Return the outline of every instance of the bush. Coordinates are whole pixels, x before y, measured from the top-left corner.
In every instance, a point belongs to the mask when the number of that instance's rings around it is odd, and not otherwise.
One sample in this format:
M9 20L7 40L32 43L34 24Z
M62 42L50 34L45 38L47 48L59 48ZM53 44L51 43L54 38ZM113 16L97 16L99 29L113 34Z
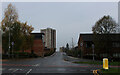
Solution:
M8 59L8 55L4 54L2 54L2 59Z
M2 57L3 59L14 58L28 58L35 57L39 57L37 55L33 53L31 54L32 53L22 52L14 52L14 53L10 55L10 57L7 55L3 54Z
M82 51L73 49L71 50L67 50L66 53L68 56L79 57L80 57L81 52Z
M56 50L52 50L44 54L44 56L48 56L52 55L55 51Z

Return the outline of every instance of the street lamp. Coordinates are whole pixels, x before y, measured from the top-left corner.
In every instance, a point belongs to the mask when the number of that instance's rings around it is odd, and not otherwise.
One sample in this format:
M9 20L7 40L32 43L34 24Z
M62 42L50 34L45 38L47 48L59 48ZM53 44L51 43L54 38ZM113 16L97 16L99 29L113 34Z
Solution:
M13 56L13 48L14 42L12 42L12 58Z
M11 49L10 42L10 25L9 28L9 48L8 55L10 59L10 47Z
M11 23L12 19L9 15L8 26L9 24L9 49L8 54L10 58L10 52L11 54L10 50L11 46L10 40L11 42L10 37L11 34L10 33L11 27L11 25L12 21Z
M94 60L94 44L92 44L93 56L93 62Z
M10 30L11 32L11 22L10 21L8 22L9 26L9 49L8 54L10 59L11 53L10 55L11 51L10 53L11 44L10 41L11 41L10 37L11 35ZM11 16L10 19L11 21Z

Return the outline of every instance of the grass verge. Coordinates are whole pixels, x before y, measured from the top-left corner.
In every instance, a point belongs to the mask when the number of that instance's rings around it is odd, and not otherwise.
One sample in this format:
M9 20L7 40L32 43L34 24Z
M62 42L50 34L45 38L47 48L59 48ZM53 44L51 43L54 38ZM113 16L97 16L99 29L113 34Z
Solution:
M101 61L86 61L88 62L76 61L78 62L74 62L72 63L83 64L91 64L98 65L102 65L104 63ZM120 62L109 62L109 65L114 66L120 66Z
M104 75L120 75L120 68L109 68L108 70L102 69L101 68L101 73Z

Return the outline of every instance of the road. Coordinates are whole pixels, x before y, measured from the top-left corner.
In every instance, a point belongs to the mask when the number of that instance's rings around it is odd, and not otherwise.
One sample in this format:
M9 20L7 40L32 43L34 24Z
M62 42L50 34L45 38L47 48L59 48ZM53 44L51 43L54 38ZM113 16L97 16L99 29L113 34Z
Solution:
M83 73L88 75L88 74L92 75L91 73L93 72L91 71L100 67L97 67L93 65L82 64L78 64L72 63L68 61L66 61L63 59L67 57L65 54L64 56L62 52L57 52L55 53L51 56L46 57L42 58L36 58L26 59L18 60L20 59L15 60L3 61L2 65L2 69L1 69L3 74L11 73L12 74L19 74L21 73L27 75L32 74L47 73L64 73L62 74L66 73L64 74L71 73Z

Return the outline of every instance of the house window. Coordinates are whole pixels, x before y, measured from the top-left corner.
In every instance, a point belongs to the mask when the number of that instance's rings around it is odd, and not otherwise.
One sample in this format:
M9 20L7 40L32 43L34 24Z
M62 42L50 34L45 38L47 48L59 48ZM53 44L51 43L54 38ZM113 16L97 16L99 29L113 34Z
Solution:
M91 47L91 43L89 42L86 43L86 48L90 48Z
M120 47L120 43L118 42L113 42L113 47Z
M99 55L102 57L107 57L109 55L106 53L102 54Z
M119 57L120 59L120 53L115 53L114 52L113 57Z
M43 44L45 42L44 39L44 35L42 35Z

